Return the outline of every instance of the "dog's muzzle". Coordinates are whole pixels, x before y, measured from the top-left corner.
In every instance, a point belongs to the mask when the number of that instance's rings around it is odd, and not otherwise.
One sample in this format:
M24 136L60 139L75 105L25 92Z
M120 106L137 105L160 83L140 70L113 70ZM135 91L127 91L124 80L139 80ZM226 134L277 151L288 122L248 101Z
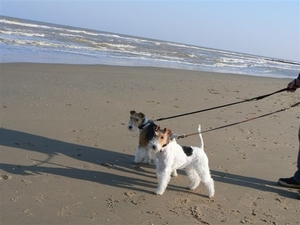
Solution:
M162 148L158 150L157 146L156 145L152 145L152 149L156 151L163 152L163 148Z

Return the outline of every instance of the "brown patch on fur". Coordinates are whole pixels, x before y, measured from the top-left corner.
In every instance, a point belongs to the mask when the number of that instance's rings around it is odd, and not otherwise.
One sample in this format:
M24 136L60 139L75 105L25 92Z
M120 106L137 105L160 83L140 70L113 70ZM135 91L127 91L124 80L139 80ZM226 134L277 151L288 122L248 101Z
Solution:
M150 140L153 138L154 134L154 131L156 128L158 126L153 123L150 124L140 133L139 138L139 147L143 147L142 148L147 146Z
M169 137L171 133L171 130L167 128L164 128L162 131L159 126L158 126L154 128L154 131L156 138L160 144L162 146L163 146L169 143Z
M139 147L142 148L146 147L148 143L148 140L146 138L147 133L147 129L145 129L140 133L139 140Z

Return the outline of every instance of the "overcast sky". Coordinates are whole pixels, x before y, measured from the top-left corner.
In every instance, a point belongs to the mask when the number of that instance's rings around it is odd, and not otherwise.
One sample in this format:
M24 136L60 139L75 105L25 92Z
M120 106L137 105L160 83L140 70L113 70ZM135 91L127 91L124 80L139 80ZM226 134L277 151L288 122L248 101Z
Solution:
M34 1L22 0L0 0L0 9L1 15L79 27L142 37L157 39L238 52L291 60L300 61L300 0L286 0L277 1L273 0L260 1L256 0L222 1L207 0L189 1L178 1L174 0L164 1L145 0L130 1L76 0L64 0L54 1L38 0Z

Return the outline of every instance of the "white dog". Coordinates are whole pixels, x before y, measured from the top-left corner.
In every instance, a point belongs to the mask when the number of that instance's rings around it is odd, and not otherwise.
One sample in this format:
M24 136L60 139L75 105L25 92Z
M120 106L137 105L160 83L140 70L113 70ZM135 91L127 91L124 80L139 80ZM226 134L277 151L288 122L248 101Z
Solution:
M163 194L170 180L171 175L172 171L176 171L176 169L184 168L187 174L190 181L189 187L187 188L191 190L197 188L201 181L202 181L207 189L209 198L213 197L215 192L214 187L214 182L211 177L210 172L208 158L204 151L204 146L202 137L201 132L201 128L200 124L198 129L200 141L200 147L183 147L178 144L174 135L172 135L171 130L166 128L162 130L158 126L154 128L154 136L149 144L152 145L152 148L157 151L156 156L158 159L158 163L156 167L158 176L158 187L155 194L161 195Z

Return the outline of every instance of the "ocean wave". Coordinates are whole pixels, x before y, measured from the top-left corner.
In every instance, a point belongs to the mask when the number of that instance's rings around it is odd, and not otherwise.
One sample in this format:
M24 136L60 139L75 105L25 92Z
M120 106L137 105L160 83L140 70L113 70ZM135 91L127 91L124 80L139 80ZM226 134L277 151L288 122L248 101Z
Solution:
M16 20L14 20L0 19L0 23L7 24L15 25L25 27L36 28L52 30L63 31L67 33L69 32L72 33L79 33L87 35L96 36L100 35L96 32L91 32L83 30L75 29L71 29L59 27L50 26L37 24L30 23L24 22L20 22Z
M75 38L79 37L80 38L84 38L84 36L76 34L64 33L59 33L59 35L65 37L69 37L74 38L75 36Z
M46 62L50 58L59 62L63 62L68 59L68 63L73 59L78 64L78 60L86 62L90 61L99 63L108 61L113 64L126 64L126 62L133 64L157 66L164 66L172 68L180 68L209 71L214 71L230 73L231 72L243 74L260 75L270 76L270 74L275 74L275 76L295 76L300 69L300 63L274 59L265 57L246 54L185 44L137 37L74 27L9 18L0 16L0 25L4 26L0 31L0 36L1 56L5 55L10 56L14 50L14 56L23 54L27 56L30 55L32 61L35 56L40 63L44 55ZM32 54L33 51L38 54Z
M0 19L0 23L14 25L25 27L38 28L44 28L49 29L50 27L48 26L35 24L23 22L19 22L18 20L14 20Z
M13 31L9 30L10 31L0 30L0 34L3 34L11 36L16 36L14 35L19 36L34 37L44 37L46 36L42 33L43 34L35 33L24 32L17 30Z

